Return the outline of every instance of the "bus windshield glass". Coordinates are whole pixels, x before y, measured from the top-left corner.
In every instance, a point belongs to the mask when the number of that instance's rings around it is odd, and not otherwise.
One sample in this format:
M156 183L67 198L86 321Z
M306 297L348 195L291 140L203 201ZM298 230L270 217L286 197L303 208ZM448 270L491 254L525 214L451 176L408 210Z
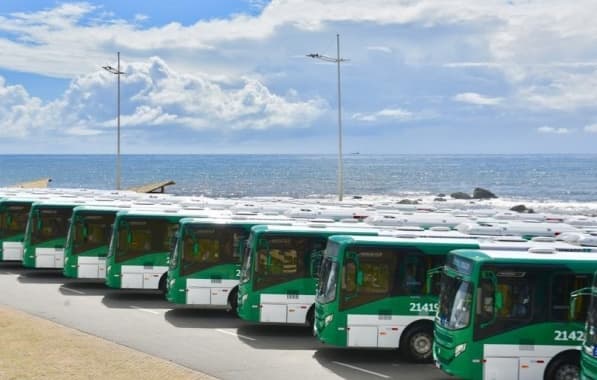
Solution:
M254 288L259 289L310 276L311 257L313 252L324 250L328 238L323 237L285 236L262 236L257 243L257 252L255 264L255 283Z
M247 237L247 233L235 228L231 228L226 226L213 226L187 225L182 236L181 264L180 275L187 275L206 268L212 267L216 265L236 263L240 262L239 253L239 248Z
M470 322L473 293L473 287L471 282L465 281L458 277L452 277L443 273L441 283L441 288L439 300L439 308L437 316L437 320L440 325L448 329L461 329L468 326Z
M71 228L72 238L72 253L76 255L104 246L108 245L110 240L112 227L115 217L115 213L108 214L84 215L78 215L75 219Z
M0 238L4 238L24 233L26 226L30 209L30 206L26 205L13 204L5 206L0 212Z
M587 334L585 344L588 346L594 347L597 346L597 275L595 278L592 289L590 302L587 314Z
M319 285L317 293L317 298L318 302L323 303L328 303L334 301L336 297L337 280L338 272L338 264L335 260L330 257L325 257L322 263L320 273L320 278Z
M116 262L121 262L150 254L158 253L169 252L178 227L178 223L169 221L164 219L139 219L132 218L128 219L122 219L118 225L116 233Z
M66 237L70 218L72 213L72 209L67 207L61 207L59 208L41 208L34 212L30 221L31 225L31 244L37 244L62 237Z
M251 277L251 261L252 239L250 234L245 247L242 252L241 263L240 280L239 278L240 283L245 283L249 281Z

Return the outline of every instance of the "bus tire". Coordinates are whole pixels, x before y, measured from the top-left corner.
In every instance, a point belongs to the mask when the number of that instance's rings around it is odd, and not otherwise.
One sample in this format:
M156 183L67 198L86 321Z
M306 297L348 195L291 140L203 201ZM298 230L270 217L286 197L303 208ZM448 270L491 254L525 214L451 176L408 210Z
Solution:
M580 351L567 351L556 356L548 366L545 372L544 380L555 380L580 379Z
M306 316L306 323L311 329L313 332L314 324L314 317L315 319L314 312L314 306L311 306L311 307L307 313Z
M236 286L230 293L228 298L229 310L230 313L235 316L238 317L238 289Z
M408 328L402 335L399 348L400 352L404 356L410 361L420 363L427 363L432 361L433 329L432 323L424 323L426 322L416 324Z
M159 291L165 296L167 292L167 273L165 273L160 279L158 286Z

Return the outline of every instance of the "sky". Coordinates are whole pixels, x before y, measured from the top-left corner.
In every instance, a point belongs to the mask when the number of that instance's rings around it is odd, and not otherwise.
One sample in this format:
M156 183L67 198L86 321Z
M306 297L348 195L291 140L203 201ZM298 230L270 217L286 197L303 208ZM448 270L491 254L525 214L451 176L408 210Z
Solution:
M336 154L338 150L338 75L336 63L307 57L311 52L337 59L337 33L340 37L341 101L343 148L345 154L472 154L597 153L597 23L592 19L597 10L595 0L480 1L456 0L181 0L108 1L1 0L0 11L0 154L114 154L116 147L118 78L101 66L115 66L120 51L121 134L122 154Z

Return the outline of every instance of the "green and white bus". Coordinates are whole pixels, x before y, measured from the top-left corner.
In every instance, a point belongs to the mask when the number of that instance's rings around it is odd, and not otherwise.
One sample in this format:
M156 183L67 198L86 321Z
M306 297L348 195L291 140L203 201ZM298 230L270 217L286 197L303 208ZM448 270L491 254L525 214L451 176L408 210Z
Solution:
M403 355L412 361L427 361L432 359L433 318L437 309L437 295L439 280L436 276L440 273L446 257L452 250L465 248L479 249L527 251L530 247L561 250L579 250L577 246L544 238L528 241L521 238L486 237L470 236L450 232L436 233L423 231L420 236L375 237L367 236L330 236L319 274L320 281L317 292L314 332L323 343L341 347L382 348L399 348Z
M478 241L473 239L414 238L401 238L370 236L331 236L322 261L316 299L314 332L322 343L343 347L400 349L402 353L412 361L429 361L432 355L433 317L437 309L438 281L431 282L432 273L439 273L448 253L454 249L479 247Z
M185 218L180 220L176 243L170 262L168 273L168 287L166 297L171 303L201 306L209 306L227 308L236 312L240 266L240 258L250 233L253 226L265 224L290 225L293 220L282 216L273 216L258 215L251 217L243 217L216 219Z
M29 268L63 268L64 260L64 248L73 208L86 202L86 199L72 199L68 200L61 199L57 200L48 200L32 203L25 234L24 243L23 266Z
M105 279L106 265L105 263L112 232L112 228L117 212L123 209L124 205L120 206L78 206L73 209L72 216L65 248L64 251L64 266L63 273L65 277L74 278L97 279Z
M0 261L22 261L23 257L23 242L26 228L31 206L36 200L35 198L21 197L0 198Z
M217 217L219 212L196 210L186 210L178 208L159 210L127 210L119 211L116 215L106 263L106 285L112 288L123 289L158 289L165 293L167 289L167 276L169 257L174 244L180 220L186 217ZM223 215L230 215L225 211Z
M593 273L597 270L597 257L593 248L577 246L565 252L559 252L553 249L531 249L527 252L514 251L462 250L455 251L448 256L442 276L438 312L435 319L433 355L437 366L448 374L465 379L505 380L520 379L574 379L579 377L580 357L580 347L584 339L584 325L587 303L578 302L574 309L570 309L570 293L591 285Z
M342 234L359 235L378 235L381 230L365 225L361 227L352 223L338 223L325 225L310 223L303 226L253 226L246 248L243 253L240 276L237 311L240 318L249 321L265 323L294 324L313 324L316 281L315 276L329 236Z

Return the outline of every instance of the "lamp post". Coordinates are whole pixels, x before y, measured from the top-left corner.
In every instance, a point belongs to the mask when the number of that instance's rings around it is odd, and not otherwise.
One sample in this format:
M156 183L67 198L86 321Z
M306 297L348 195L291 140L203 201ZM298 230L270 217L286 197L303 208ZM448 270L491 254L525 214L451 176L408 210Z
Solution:
M120 191L121 185L121 176L120 153L120 75L125 73L120 71L120 52L117 52L117 68L107 65L101 67L112 74L117 75L117 139L116 162L116 180L115 178L116 185L116 189Z
M308 57L328 62L332 62L337 64L337 86L338 108L338 181L338 200L342 202L344 193L343 166L342 143L342 126L341 103L341 86L340 63L348 60L340 57L340 38L338 33L337 36L337 54L336 58L323 55L317 53L307 54Z

